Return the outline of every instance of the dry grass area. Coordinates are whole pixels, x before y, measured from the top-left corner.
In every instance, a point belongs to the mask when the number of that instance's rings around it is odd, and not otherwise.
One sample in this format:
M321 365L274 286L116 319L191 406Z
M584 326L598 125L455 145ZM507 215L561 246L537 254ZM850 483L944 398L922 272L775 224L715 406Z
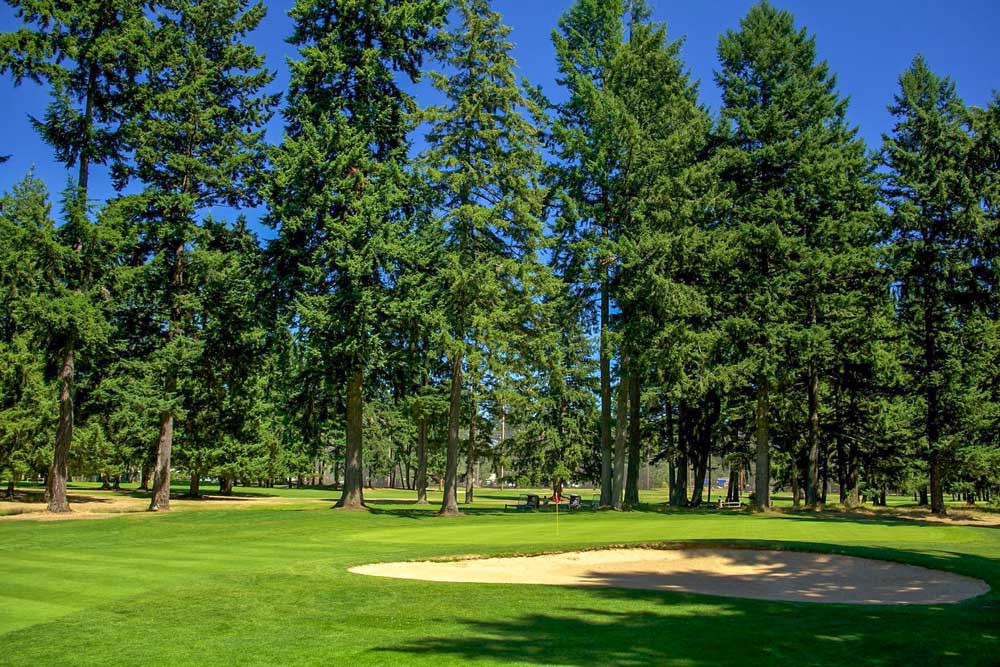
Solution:
M127 514L145 514L149 505L149 495L128 491L96 490L72 490L68 496L72 512L56 514L48 512L42 491L37 489L17 489L13 501L0 502L0 521L30 520L35 521L57 521L107 518ZM204 495L200 498L171 498L171 511L193 511L215 509L236 509L287 504L320 503L330 504L327 499L290 498L271 496L234 496Z
M850 604L948 604L989 593L989 585L978 579L900 563L833 554L749 549L639 549L599 550L507 558L483 558L452 561L421 561L378 563L350 568L356 574L441 582L468 582L502 584L534 584L644 589L757 599Z
M983 527L1000 527L1000 511L984 506L948 506L946 516L933 515L927 507L884 507L864 506L848 510L838 505L831 505L819 511L826 515L842 515L846 517L883 517L950 525L959 525ZM778 511L790 514L809 512L809 510L783 508Z

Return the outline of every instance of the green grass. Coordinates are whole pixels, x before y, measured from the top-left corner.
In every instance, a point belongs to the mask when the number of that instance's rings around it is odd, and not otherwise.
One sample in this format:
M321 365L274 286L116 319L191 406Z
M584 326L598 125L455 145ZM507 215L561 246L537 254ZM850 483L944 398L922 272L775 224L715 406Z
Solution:
M929 664L994 665L1000 661L1000 529L926 524L883 517L846 517L842 515L755 515L693 511L559 514L558 531L554 513L516 514L486 503L465 517L444 520L403 501L410 493L396 492L400 499L374 503L373 512L335 512L318 503L155 515L137 514L98 520L61 522L0 521L0 665L207 665L688 665L920 665ZM957 605L893 607L771 602L635 590L437 583L364 577L346 572L349 566L368 562L466 554L529 553L601 545L668 541L754 544L849 553L940 568L985 579L993 589L989 594ZM294 489L277 492L303 498L337 497L328 490ZM516 496L520 491L483 491L481 496Z

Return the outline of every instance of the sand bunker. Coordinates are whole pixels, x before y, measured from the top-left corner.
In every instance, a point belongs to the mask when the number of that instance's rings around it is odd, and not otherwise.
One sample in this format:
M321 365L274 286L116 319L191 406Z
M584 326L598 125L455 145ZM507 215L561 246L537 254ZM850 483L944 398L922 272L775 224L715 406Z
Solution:
M957 602L989 592L989 586L980 580L916 566L841 555L769 550L699 548L695 549L613 549L524 557L473 559L445 562L400 562L362 565L349 571L365 575L433 581L619 587L695 593L757 599L859 604L936 604Z

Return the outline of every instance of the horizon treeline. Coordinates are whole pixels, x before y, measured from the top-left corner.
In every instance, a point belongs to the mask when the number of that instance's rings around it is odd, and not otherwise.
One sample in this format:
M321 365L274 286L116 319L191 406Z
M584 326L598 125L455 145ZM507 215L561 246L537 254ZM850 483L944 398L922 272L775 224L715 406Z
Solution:
M426 504L429 483L443 486L442 515L459 513L459 486L469 504L483 464L500 480L553 487L584 480L600 487L600 505L624 510L639 504L639 467L665 461L673 506L699 505L712 457L724 461L734 501L747 474L755 480L751 503L765 509L773 488L792 489L796 504L820 505L835 482L840 503L883 502L887 490L905 490L943 514L945 493L989 501L1000 486L1000 334L997 329L1000 180L1000 96L983 108L964 105L953 83L918 56L884 97L894 126L879 146L864 145L828 65L817 57L816 38L789 13L763 1L719 39L715 80L723 95L718 114L708 111L673 39L642 0L575 0L552 29L562 102L516 76L509 29L487 0L296 0L289 85L280 96L269 92L274 74L248 39L265 15L265 4L248 0L44 3L8 0L24 26L0 37L0 74L48 88L51 102L33 126L72 176L63 192L51 194L31 172L0 199L0 471L12 496L17 480L44 477L50 511L67 511L68 476L100 475L108 486L133 478L152 491L150 510L169 510L171 474L189 477L192 496L204 478L217 478L224 495L237 483L262 485L334 479L342 486L339 507L362 507L366 483L387 477ZM264 243L242 216L226 221L210 214L216 207L262 209L275 238ZM88 191L91 172L109 173L119 195L96 202ZM422 78L434 85L439 103L425 107L408 92ZM284 123L281 143L266 145L263 128L276 113Z

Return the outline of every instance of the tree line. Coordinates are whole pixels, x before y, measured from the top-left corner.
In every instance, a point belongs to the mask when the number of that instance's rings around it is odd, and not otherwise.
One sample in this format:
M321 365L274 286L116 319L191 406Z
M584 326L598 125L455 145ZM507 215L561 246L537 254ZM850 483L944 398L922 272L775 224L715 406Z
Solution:
M204 477L218 478L224 494L235 484L342 479L341 507L361 507L370 477L388 474L425 504L432 479L443 486L442 515L459 513L459 485L472 503L477 466L486 461L500 479L552 485L593 480L604 507L635 507L642 463L667 462L672 505L700 505L712 455L730 467L729 499L739 499L741 477L753 473L752 504L764 509L775 484L815 507L836 481L841 503L883 502L887 490L908 490L942 514L946 492L989 501L1000 484L997 226L1000 179L1000 96L983 108L964 105L952 83L917 56L886 97L894 128L876 148L861 140L829 65L817 57L815 38L788 13L762 1L719 39L715 81L723 96L717 114L706 108L673 40L643 0L575 0L553 29L559 100L516 76L509 29L487 0L296 0L288 90L271 93L274 75L249 39L266 15L263 3L246 0L47 3L9 0L23 27L0 36L0 73L46 87L51 102L33 127L72 176L55 207L43 183L31 173L0 199L0 470L10 481L44 475L50 511L66 511L69 474L102 474L107 485L133 474L152 489L150 510L169 510L171 473L188 475L193 496ZM111 176L117 195L95 202L88 184L95 168ZM265 143L264 128L277 112L285 129L278 145ZM261 211L273 238L261 240L243 213ZM423 78L434 87L436 104L421 104L412 91ZM231 221L217 211L244 211Z

